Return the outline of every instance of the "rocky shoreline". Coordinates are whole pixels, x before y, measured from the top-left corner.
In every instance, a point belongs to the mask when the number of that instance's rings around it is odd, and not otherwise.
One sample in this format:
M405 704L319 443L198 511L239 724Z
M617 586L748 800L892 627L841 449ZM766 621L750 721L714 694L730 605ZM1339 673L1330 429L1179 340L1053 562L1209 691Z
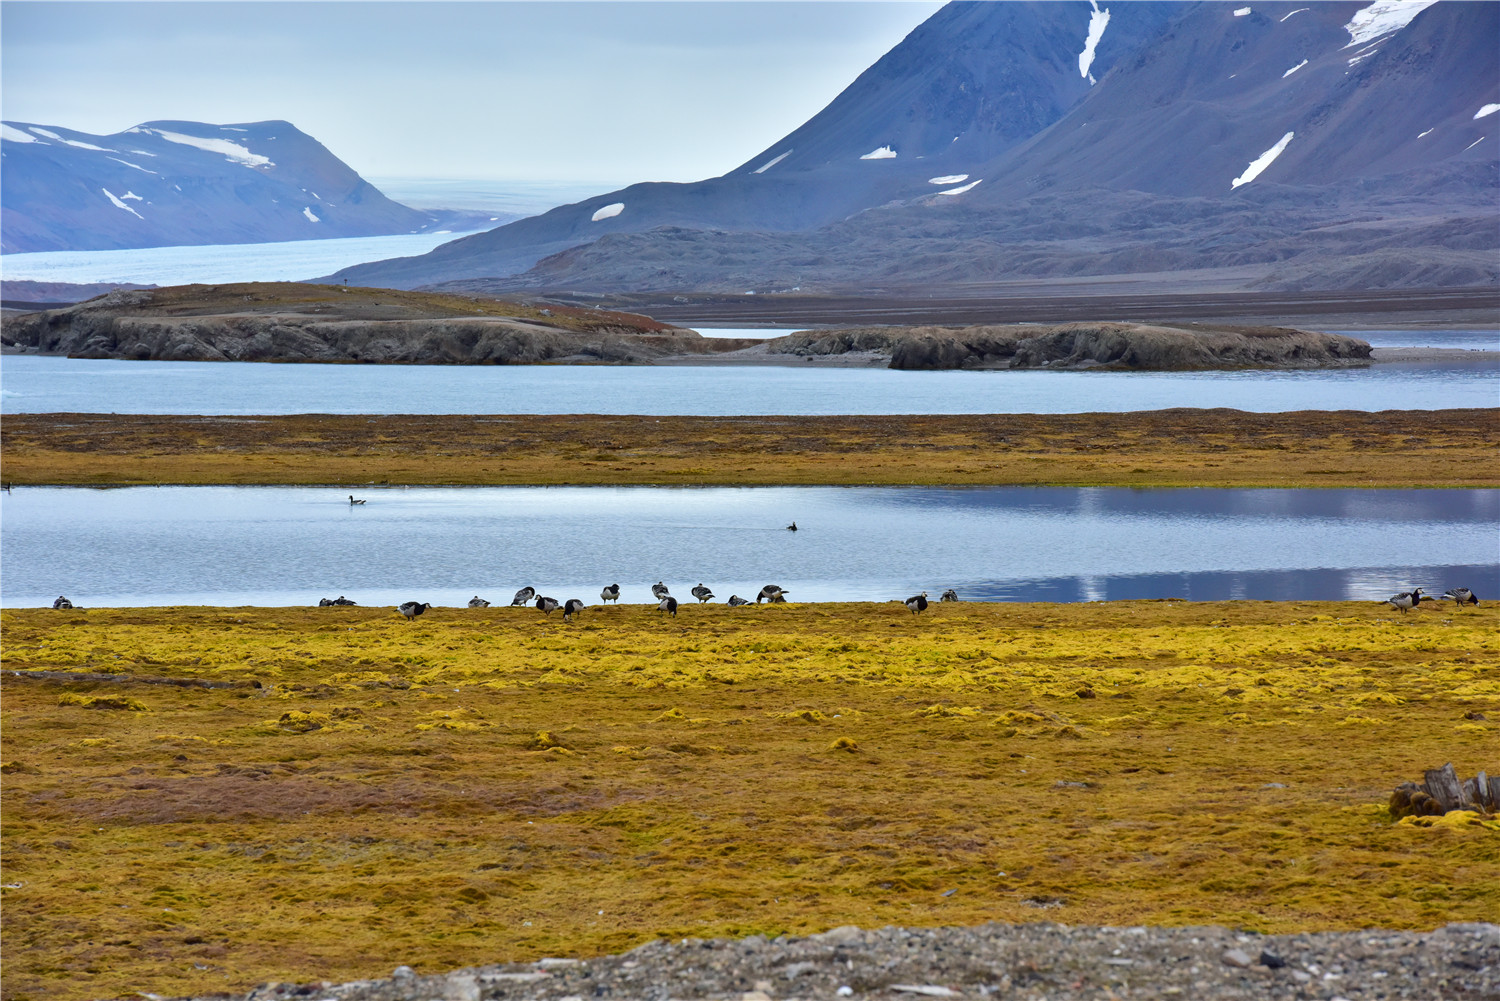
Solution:
M265 983L243 996L247 1001L290 1001L296 997L344 1001L568 1001L572 999L736 999L746 1001L992 997L1022 999L1214 998L1223 1001L1267 998L1373 999L1500 998L1500 924L1452 924L1427 932L1380 930L1264 935L1218 927L1087 927L1041 924L863 930L849 925L806 937L656 940L622 955L586 959L554 958L523 964L488 965L426 976L400 965L389 978L342 983Z
M61 354L73 357L146 360L479 365L509 364L775 364L795 361L904 370L1104 368L1149 371L1328 368L1365 365L1371 361L1371 345L1351 337L1287 327L1107 322L1001 325L856 327L803 331L768 340L709 338L641 316L587 309L371 289L268 283L221 287L190 286L113 293L69 307L8 316L0 330L0 345L9 353Z

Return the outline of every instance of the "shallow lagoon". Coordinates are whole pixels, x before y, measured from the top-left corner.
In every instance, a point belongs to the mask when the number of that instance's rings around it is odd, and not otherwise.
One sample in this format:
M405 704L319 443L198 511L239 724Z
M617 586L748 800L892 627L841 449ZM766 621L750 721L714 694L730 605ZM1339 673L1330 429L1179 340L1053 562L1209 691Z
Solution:
M1500 396L1500 366L1477 364L1386 364L1342 370L1157 373L1051 371L929 372L786 366L406 366L126 361L12 355L0 360L0 411L7 413L65 412L232 415L317 413L751 415L1030 413L1124 412L1182 407L1226 407L1254 412L1313 410L1420 410L1495 406Z
M305 605L343 594L364 605L393 605L406 599L461 606L476 593L502 605L524 584L563 600L576 596L596 605L602 585L619 582L626 604L649 601L649 584L661 579L686 603L690 586L705 581L723 602L732 592L751 598L767 582L786 587L795 601L889 600L953 587L967 600L1242 599L1382 599L1397 590L1470 586L1486 599L1500 594L1496 525L1500 520L1500 490L1227 490L836 488L394 488L362 492L368 503L356 508L335 488L176 487L115 489L21 488L0 498L5 571L0 599L7 608L48 604L61 592L81 606L196 604Z

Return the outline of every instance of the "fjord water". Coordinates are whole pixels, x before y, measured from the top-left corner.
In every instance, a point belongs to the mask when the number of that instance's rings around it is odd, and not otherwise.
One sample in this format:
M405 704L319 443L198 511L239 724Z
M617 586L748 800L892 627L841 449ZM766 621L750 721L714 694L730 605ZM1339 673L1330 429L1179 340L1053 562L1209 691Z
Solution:
M351 508L346 489L179 487L118 489L22 488L0 496L0 537L6 563L0 597L6 607L45 605L62 593L81 606L210 605L311 605L339 594L376 607L411 600L461 607L476 593L499 605L526 584L560 600L577 597L596 605L602 585L620 583L625 604L650 601L649 585L660 579L687 605L689 587L705 582L723 602L733 593L752 598L768 582L788 589L792 601L891 600L925 590L934 598L951 586L966 600L1243 599L1382 599L1399 590L1469 586L1485 599L1500 595L1496 526L1500 519L1500 490L1168 490L1021 488L396 488L362 491L367 504Z
M173 415L260 415L316 413L747 415L937 414L1122 412L1180 407L1225 407L1254 412L1313 410L1420 410L1495 406L1500 394L1500 368L1493 364L1384 364L1336 370L1204 372L986 371L915 372L806 366L489 366L284 364L94 360L12 355L0 360L0 413L139 413Z

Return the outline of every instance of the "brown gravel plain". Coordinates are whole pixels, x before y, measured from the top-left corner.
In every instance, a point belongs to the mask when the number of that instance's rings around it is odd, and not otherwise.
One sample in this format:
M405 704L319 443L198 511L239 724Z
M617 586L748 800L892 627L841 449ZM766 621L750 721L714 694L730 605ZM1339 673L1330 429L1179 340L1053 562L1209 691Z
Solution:
M1500 409L1377 412L1327 411L1262 414L1225 409L1174 409L1130 414L762 417L313 415L229 417L75 414L7 414L0 437L5 482L12 485L260 484L557 485L563 484L660 485L1102 485L1144 487L1500 487Z

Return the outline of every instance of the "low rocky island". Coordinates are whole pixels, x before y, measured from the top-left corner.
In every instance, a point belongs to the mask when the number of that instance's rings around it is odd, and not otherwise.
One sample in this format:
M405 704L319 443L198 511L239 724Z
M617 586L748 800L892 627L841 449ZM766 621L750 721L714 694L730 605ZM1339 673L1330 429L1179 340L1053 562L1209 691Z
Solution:
M636 314L581 307L470 296L292 283L248 283L113 292L71 307L7 316L0 337L5 352L139 360L420 364L784 364L797 362L878 365L907 370L1091 368L1168 371L1261 368L1326 368L1369 364L1371 345L1351 337L1287 327L1109 322L954 326L886 326L811 330L771 339L710 338Z

